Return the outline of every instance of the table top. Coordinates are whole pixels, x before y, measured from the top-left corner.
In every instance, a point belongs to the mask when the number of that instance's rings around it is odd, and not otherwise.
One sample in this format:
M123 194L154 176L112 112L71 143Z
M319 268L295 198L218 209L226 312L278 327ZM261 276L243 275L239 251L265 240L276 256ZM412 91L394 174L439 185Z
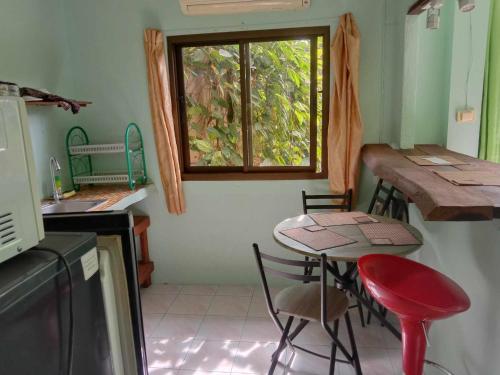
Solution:
M437 145L415 145L413 149L396 150L385 144L364 145L362 154L364 162L373 173L395 187L416 204L422 213L424 219L432 221L467 221L490 220L500 217L500 186L457 186L437 175L434 171L478 170L491 172L496 175L500 175L500 164L489 162L451 151ZM410 160L405 156L429 156L436 155L450 156L466 163L458 168L450 165L420 166Z
M405 255L413 252L419 249L421 245L392 246L384 245L372 245L361 231L357 225L343 225L335 226L335 232L357 241L356 243L328 249L321 251L317 251L280 233L283 230L314 225L317 224L307 215L300 215L300 216L289 218L281 222L275 227L273 232L275 240L281 245L293 251L303 255L316 258L325 253L329 260L338 261L346 261L355 262L362 256L375 253L380 254ZM382 223L397 223L401 224L411 232L422 243L422 234L414 227L406 223L393 219L376 215L368 215L375 218Z

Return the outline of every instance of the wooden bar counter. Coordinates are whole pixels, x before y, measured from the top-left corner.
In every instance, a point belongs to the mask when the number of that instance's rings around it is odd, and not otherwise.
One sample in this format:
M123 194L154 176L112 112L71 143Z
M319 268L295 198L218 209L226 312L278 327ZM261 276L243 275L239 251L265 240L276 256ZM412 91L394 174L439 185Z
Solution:
M489 171L500 176L500 164L485 161L451 151L437 145L416 145L414 149L396 150L385 144L370 144L364 146L362 152L363 161L374 174L394 186L419 208L424 219L428 221L479 221L500 218L500 186L458 186L437 175L434 171L458 171L455 166L446 165L420 166L410 160L405 156L451 156L468 164L459 167L463 170L476 170Z

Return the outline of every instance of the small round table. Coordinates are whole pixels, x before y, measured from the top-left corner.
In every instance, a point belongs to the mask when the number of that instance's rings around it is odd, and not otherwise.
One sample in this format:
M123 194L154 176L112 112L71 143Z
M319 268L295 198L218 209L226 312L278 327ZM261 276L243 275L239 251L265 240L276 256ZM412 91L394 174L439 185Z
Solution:
M317 251L280 233L282 231L288 229L317 225L308 215L302 215L290 218L281 222L275 227L273 232L275 240L281 245L293 251L305 256L318 258L321 254L325 253L330 261L337 261L356 262L362 256L375 253L380 254L389 254L403 256L411 253L419 249L421 245L394 246L382 245L372 245L366 238L358 227L358 225L340 225L332 227L336 233L357 241L356 243L351 244L328 249L321 251ZM422 243L422 234L414 227L406 223L391 218L375 215L366 215L376 219L381 223L397 223L402 225L409 231Z
M357 224L352 225L340 225L332 227L336 233L357 241L351 244L327 249L321 251L317 251L280 233L280 232L288 229L318 225L307 215L301 215L296 217L286 219L276 226L273 233L275 239L279 244L292 251L308 257L319 258L322 254L326 254L327 258L332 262L329 266L329 270L336 280L339 288L350 293L357 298L358 302L365 306L380 322L399 339L401 340L401 333L373 306L372 302L363 296L363 292L358 289L356 280L358 273L356 263L360 257L370 254L388 254L402 256L409 254L417 250L422 246L421 244L400 246L388 245L375 245L371 244L361 231ZM422 243L422 234L414 227L406 223L391 218L375 215L366 215L376 219L381 223L397 223L402 225L410 232ZM345 271L341 272L336 262L341 261L347 262L347 266Z

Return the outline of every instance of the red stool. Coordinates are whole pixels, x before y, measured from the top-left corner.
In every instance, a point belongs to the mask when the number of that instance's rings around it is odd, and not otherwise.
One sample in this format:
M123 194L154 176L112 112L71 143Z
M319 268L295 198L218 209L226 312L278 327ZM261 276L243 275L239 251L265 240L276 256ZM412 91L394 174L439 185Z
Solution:
M358 268L363 283L367 289L377 302L396 314L400 320L402 331L403 359L403 368L405 375L422 375L425 358L426 346L426 332L434 320L444 319L468 310L470 306L470 300L461 287L448 277L422 264L403 258L390 255L374 254L359 258Z

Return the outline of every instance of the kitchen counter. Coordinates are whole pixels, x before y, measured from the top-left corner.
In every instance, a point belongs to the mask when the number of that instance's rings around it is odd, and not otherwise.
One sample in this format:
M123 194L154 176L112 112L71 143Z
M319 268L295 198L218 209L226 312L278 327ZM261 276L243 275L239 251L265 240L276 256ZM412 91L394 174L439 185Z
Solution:
M414 149L404 150L396 150L385 144L370 144L363 147L362 156L364 162L373 173L398 189L413 202L421 212L424 219L430 221L482 221L500 218L500 186L457 186L438 176L434 171L457 171L456 167L447 165L421 166L409 160L405 156L444 155L453 157L467 163L466 168L470 170L480 169L489 171L500 175L500 164L485 161L451 151L437 145L416 145Z
M95 200L106 200L103 203L89 210L90 211L99 211L122 210L146 198L154 185L151 184L150 185L138 186L135 190L131 190L127 185L106 185L84 186L73 196L64 200L92 201Z

